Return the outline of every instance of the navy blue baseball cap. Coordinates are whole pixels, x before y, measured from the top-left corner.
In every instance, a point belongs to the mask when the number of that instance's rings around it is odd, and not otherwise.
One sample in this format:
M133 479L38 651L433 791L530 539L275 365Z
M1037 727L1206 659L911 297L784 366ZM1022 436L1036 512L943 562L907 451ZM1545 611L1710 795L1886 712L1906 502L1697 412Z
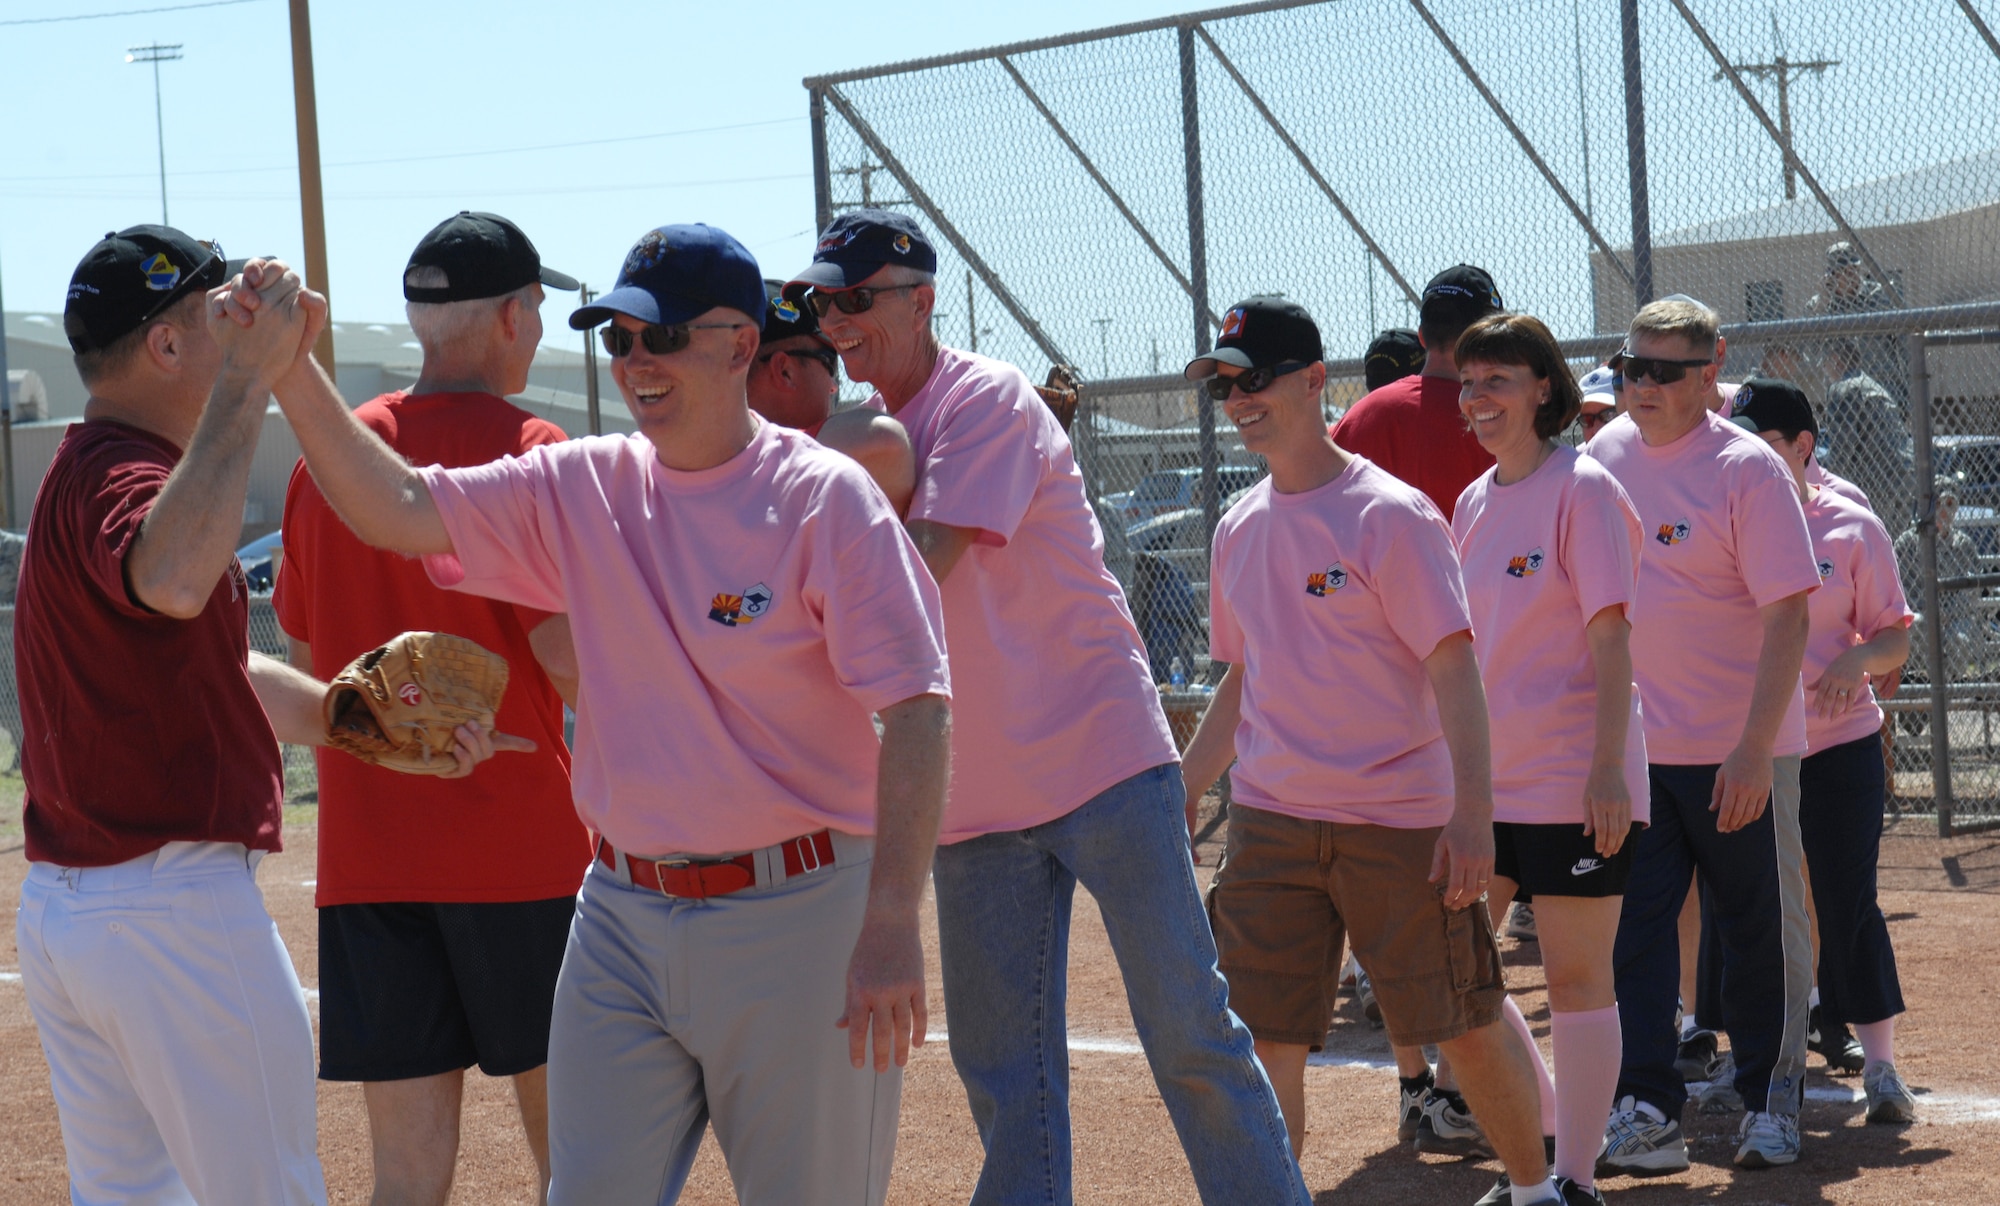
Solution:
M936 252L917 222L903 214L880 208L856 208L835 219L820 236L811 266L784 285L783 296L795 301L813 287L841 291L859 285L886 265L897 264L933 274L938 266Z
M761 342L767 344L780 339L802 336L813 338L831 348L831 343L821 331L812 307L783 298L783 282L768 279L764 283L766 293L767 305L762 315Z
M570 327L586 331L621 313L648 323L675 325L688 322L715 307L733 308L760 323L766 308L766 295L760 269L751 253L729 233L703 223L663 226L645 234L628 253L612 290L570 314Z

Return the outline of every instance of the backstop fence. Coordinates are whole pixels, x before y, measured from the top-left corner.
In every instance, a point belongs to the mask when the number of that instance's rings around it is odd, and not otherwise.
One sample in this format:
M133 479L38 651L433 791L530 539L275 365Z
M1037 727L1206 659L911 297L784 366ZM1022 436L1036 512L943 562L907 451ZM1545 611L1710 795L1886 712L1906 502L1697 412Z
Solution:
M1072 436L1106 535L1108 560L1127 587L1171 711L1198 712L1206 676L1207 546L1220 510L1263 471L1177 370L1209 346L1228 305L1254 293L1283 293L1313 312L1329 344L1328 419L1363 392L1360 354L1378 329L1414 326L1423 282L1458 261L1488 268L1508 308L1543 317L1583 371L1610 352L1639 304L1675 292L1703 299L1727 322L1727 381L1761 371L1798 381L1821 407L1825 466L1863 486L1898 544L1907 589L1924 622L1891 719L1897 807L1937 814L1943 829L2000 820L2000 768L1991 715L2000 705L2000 594L1979 577L2000 565L2000 137L2000 46L1992 0L1617 0L1279 0L807 79L819 224L856 205L895 206L938 236L940 337L1041 373L1051 363L1077 366L1087 382Z

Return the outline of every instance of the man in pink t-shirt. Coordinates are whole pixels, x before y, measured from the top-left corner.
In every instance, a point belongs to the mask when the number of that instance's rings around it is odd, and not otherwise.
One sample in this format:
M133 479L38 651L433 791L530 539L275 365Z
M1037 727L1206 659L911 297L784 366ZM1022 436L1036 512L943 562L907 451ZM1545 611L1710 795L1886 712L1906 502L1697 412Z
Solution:
M1628 413L1607 426L1584 450L1619 479L1639 512L1646 537L1632 637L1633 671L1643 699L1653 823L1639 835L1614 954L1625 1058L1603 1163L1620 1171L1656 1174L1686 1169L1688 1157L1678 1121L1688 1093L1675 1064L1674 1004L1680 981L1679 915L1697 868L1725 946L1731 974L1723 1009L1745 1113L1735 1162L1750 1169L1790 1163L1798 1158L1811 956L1800 857L1798 775L1806 738L1800 668L1807 635L1807 596L1820 581L1791 472L1765 444L1708 409L1715 394L1717 319L1707 308L1683 299L1652 303L1635 317L1622 362Z
M934 868L951 1056L965 1086L986 1154L974 1202L1070 1201L1072 1194L1064 1005L1070 908L1079 882L1094 896L1104 917L1154 1076L1205 1202L1306 1203L1306 1189L1284 1140L1284 1122L1246 1030L1229 1009L1187 848L1177 756L1141 642L1119 584L1104 567L1103 542L1066 434L1025 376L1013 366L941 346L933 330L935 253L923 230L904 214L865 208L846 212L823 232L812 265L786 286L786 297L812 306L851 378L875 386L872 402L908 428L919 468L908 528L940 586L955 683L952 788Z
M1230 666L1189 748L1183 768L1188 796L1204 791L1236 758L1228 843L1209 901L1225 976L1280 1094L1297 1149L1305 1136L1304 1070L1332 1021L1344 937L1370 976L1393 1042L1410 1048L1435 1042L1456 1066L1461 1085L1507 1171L1515 1204L1561 1203L1548 1172L1529 1052L1500 1020L1505 990L1498 950L1482 899L1495 862L1486 704L1470 637L1471 620L1449 526L1424 494L1336 444L1318 419L1325 373L1319 328L1301 306L1265 295L1230 308L1216 349L1187 366L1272 471L1226 514L1215 536L1210 582L1212 655Z
M1822 1053L1835 1058L1849 1041L1848 1024L1858 1030L1867 1119L1874 1123L1903 1124L1915 1121L1915 1100L1894 1066L1894 1026L1904 1007L1890 935L1876 896L1876 877L1887 785L1879 738L1883 717L1872 682L1899 669L1908 658L1913 615L1905 599L1889 534L1874 514L1806 478L1818 440L1817 419L1803 392L1788 381L1753 379L1738 393L1735 423L1762 436L1792 469L1803 494L1822 585L1810 599L1811 631L1804 662L1804 680L1814 699L1807 721L1808 753L1801 763L1801 827L1815 911L1821 937L1814 1026Z
M570 318L579 330L597 326L638 433L559 443L474 469L410 468L349 414L326 376L304 353L276 390L328 501L364 542L420 556L437 584L572 617L578 691L574 786L579 813L598 836L557 988L548 1055L552 1204L674 1201L711 1119L744 1202L883 1202L894 1148L902 1063L925 1034L924 974L917 915L947 780L948 687L938 595L888 501L855 463L749 411L744 384L756 354L764 291L754 259L734 238L709 226L679 225L650 231L629 252L614 289Z

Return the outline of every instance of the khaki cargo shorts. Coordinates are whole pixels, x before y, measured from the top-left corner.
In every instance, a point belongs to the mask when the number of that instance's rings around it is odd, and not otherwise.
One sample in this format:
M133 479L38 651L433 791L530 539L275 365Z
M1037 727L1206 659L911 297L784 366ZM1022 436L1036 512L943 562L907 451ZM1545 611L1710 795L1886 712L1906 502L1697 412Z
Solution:
M1506 993L1500 954L1484 904L1454 912L1444 907L1441 887L1426 882L1440 828L1403 829L1300 819L1242 805L1231 805L1225 855L1206 902L1232 1004L1257 1040L1321 1048L1334 1014L1344 937L1369 975L1392 1042L1408 1046L1447 1041L1496 1021Z

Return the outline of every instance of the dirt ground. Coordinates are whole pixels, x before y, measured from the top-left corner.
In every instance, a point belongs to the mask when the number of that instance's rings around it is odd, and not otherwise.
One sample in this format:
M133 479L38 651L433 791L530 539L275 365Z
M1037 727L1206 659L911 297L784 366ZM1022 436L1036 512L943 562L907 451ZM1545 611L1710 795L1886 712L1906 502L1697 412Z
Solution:
M1883 851L1883 893L1911 1010L1900 1031L1900 1066L1919 1095L1923 1120L1906 1130L1863 1125L1857 1077L1827 1078L1816 1056L1804 1118L1805 1156L1794 1168L1746 1174L1731 1167L1734 1121L1687 1114L1694 1168L1683 1176L1650 1183L1618 1178L1603 1183L1609 1200L1634 1206L1720 1201L1755 1206L1839 1203L1956 1204L1990 1200L2000 1169L2000 1063L1986 1026L1996 1016L1994 954L2000 947L2000 837L1940 840L1913 821L1893 828ZM1084 1203L1178 1204L1196 1202L1191 1178L1137 1045L1120 978L1092 902L1079 892L1071 958L1071 1025L1077 1201ZM1305 1177L1320 1203L1471 1203L1491 1184L1498 1166L1418 1156L1394 1137L1395 1088L1386 1040L1345 1000L1325 1059L1309 1069ZM0 1203L26 1205L67 1201L62 1148L47 1072L19 984L11 924L0 928ZM980 1162L977 1137L942 1041L920 1050L908 1069L892 1203L911 1205L968 1201ZM532 1171L507 1085L470 1076L455 1201L488 1203L532 1202ZM263 863L259 879L308 989L317 983L311 881L315 875L315 834L308 824L287 831L288 851ZM321 1151L333 1202L365 1203L371 1185L366 1123L356 1085L320 1086ZM1548 1016L1534 945L1505 940L1512 987L1546 1051ZM707 1206L734 1202L722 1159L709 1140L682 1201ZM0 900L15 902L25 865L17 838L0 840ZM949 1028L934 986L933 1030ZM1213 866L1218 845L1203 846L1204 873ZM926 937L935 981L934 923Z

